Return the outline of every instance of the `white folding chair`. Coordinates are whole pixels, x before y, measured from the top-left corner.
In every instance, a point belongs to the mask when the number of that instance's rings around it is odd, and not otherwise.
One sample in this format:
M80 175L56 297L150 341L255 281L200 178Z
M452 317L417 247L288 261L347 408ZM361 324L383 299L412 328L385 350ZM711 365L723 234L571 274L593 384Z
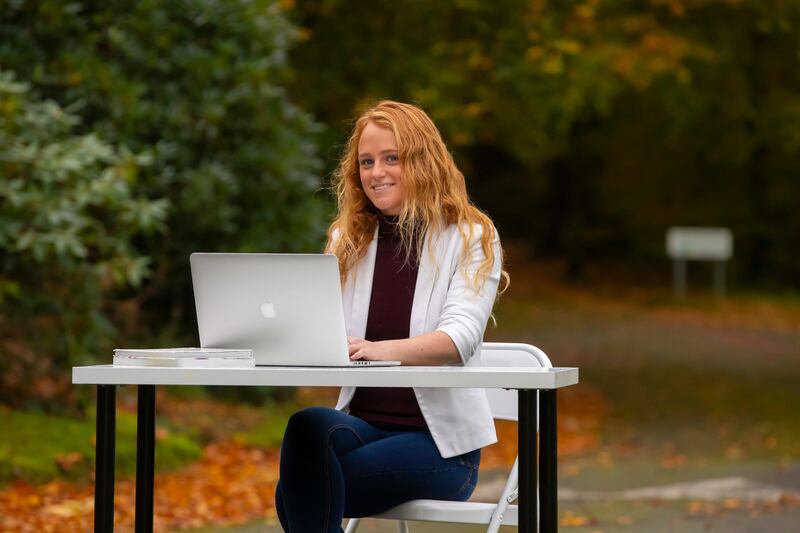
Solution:
M518 526L518 506L511 503L517 499L518 467L518 455L508 476L498 503L460 502L421 499L404 503L372 518L397 520L400 533L409 533L407 521L423 521L474 524L488 524L487 533L496 533L502 525ZM552 364L546 354L538 348L529 344L511 343L494 343L486 342L482 344L481 357L483 366L518 366L551 368ZM497 419L518 421L517 390L486 389L493 416ZM347 522L346 533L354 533L361 519L352 519Z

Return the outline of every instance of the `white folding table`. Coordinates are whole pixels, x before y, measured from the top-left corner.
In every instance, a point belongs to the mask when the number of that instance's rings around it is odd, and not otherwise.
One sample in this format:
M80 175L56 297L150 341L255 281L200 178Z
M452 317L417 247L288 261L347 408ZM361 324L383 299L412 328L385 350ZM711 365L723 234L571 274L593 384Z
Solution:
M557 531L557 482L556 393L557 389L578 383L578 368L484 367L422 367L418 366L331 368L289 367L259 367L247 369L225 368L150 368L97 365L73 367L73 384L97 385L97 419L94 529L96 533L113 531L116 385L138 385L137 454L135 528L136 533L153 533L154 454L155 444L155 385L270 386L464 387L517 389L519 408L519 532L524 533ZM537 442L537 412L539 420L539 438Z

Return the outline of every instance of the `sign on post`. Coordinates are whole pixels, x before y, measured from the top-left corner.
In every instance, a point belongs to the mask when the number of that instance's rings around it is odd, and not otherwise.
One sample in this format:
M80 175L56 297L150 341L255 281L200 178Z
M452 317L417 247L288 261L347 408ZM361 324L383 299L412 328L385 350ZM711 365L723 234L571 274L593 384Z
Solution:
M686 262L690 260L697 261L710 261L714 264L713 285L715 295L720 297L724 295L725 291L726 262L731 258L733 250L733 241L732 232L726 228L676 227L668 228L666 236L666 252L673 261L673 290L676 297L685 298L687 290Z

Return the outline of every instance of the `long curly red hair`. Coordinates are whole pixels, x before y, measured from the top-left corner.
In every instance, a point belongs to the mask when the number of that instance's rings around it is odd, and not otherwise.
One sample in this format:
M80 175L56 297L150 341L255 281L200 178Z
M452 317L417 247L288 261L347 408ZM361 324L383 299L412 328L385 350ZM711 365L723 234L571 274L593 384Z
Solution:
M333 176L333 187L338 201L338 212L328 230L327 251L337 256L343 282L354 265L364 256L378 223L378 212L366 195L362 187L359 171L358 147L362 132L368 123L391 130L395 137L403 170L402 174L405 196L398 219L398 229L407 250L415 245L418 258L423 252L423 239L414 237L441 230L450 224L456 224L464 239L464 257L468 257L468 247L476 226L482 227L481 244L484 257L472 280L475 289L480 290L489 274L496 258L492 244L496 231L489 217L473 205L468 198L464 176L457 167L436 126L424 111L417 106L388 100L378 102L361 113L357 119L343 155ZM510 278L504 270L502 276L506 287Z

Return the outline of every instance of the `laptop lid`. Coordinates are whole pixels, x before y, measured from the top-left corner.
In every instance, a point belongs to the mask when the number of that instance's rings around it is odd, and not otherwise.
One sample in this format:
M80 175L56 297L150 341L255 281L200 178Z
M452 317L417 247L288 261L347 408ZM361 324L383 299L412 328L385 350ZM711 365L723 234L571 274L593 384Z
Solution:
M257 365L340 366L349 362L337 258L329 254L196 253L192 253L190 259L200 343L203 348L252 348Z

